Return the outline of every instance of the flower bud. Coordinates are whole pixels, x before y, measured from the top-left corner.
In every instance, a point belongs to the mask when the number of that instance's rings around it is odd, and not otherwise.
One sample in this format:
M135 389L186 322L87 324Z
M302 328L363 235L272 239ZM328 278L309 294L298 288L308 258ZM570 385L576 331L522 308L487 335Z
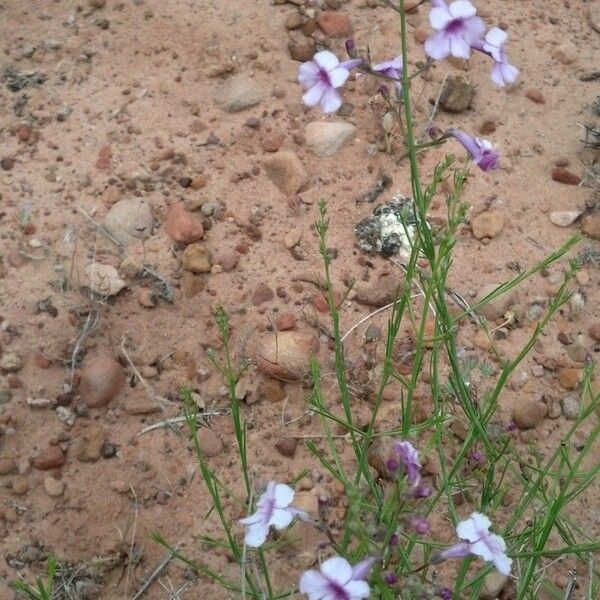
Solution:
M350 38L345 41L345 45L347 53L350 58L357 58L358 54L356 45L355 41L351 38Z

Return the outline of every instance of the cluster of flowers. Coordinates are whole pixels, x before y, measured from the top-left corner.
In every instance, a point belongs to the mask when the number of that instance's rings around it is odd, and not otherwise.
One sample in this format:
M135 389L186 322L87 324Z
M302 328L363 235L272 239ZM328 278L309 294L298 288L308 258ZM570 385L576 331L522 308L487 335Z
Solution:
M369 556L352 566L344 557L334 556L321 563L319 571L312 569L302 573L299 584L299 591L308 596L309 600L361 600L370 596L370 587L367 581L371 569L378 560L376 556ZM285 484L270 482L257 503L255 513L238 521L247 527L244 541L247 546L257 548L264 544L272 527L278 530L286 529L296 519L313 524L317 524L307 513L292 506L295 494L293 489ZM491 521L484 515L474 511L469 518L458 523L456 530L460 542L440 552L432 558L431 563L437 564L451 558L460 558L469 555L475 555L492 562L501 573L509 575L512 561L505 553L506 545L502 537L490 532ZM414 497L427 497L432 490L421 483L421 465L418 452L408 441L399 441L395 443L396 457L390 459L387 465L389 469L406 477L409 493ZM409 521L410 528L421 536L429 533L429 524L424 517L414 516ZM384 579L390 584L395 584L397 579L394 573L388 573ZM398 538L395 534L390 542L390 547L398 544ZM441 597L447 597L447 589L440 590Z
M424 47L426 54L434 60L442 60L450 56L466 59L471 56L472 51L477 51L491 57L494 62L491 73L492 81L501 87L515 82L519 73L518 69L509 63L505 47L508 33L497 27L492 27L486 34L484 21L476 15L476 9L469 0L456 0L449 5L443 0L431 0L433 6L429 15L430 24L436 32L426 40ZM402 57L398 56L392 60L370 65L363 59L358 57L354 40L347 40L346 45L350 60L341 62L332 52L325 50L316 54L311 61L303 63L299 69L298 82L307 89L302 98L304 103L311 107L319 104L324 113L334 113L342 106L342 98L339 90L347 80L352 69L358 68L392 82L400 92L403 69ZM456 129L449 129L442 137L453 137L463 145L477 166L485 171L499 167L499 154L494 151L491 143Z

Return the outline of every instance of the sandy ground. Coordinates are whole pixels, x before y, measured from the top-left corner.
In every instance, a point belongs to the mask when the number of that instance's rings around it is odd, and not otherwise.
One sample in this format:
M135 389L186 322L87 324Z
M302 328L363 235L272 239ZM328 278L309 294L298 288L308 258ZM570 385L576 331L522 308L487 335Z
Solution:
M328 200L334 281L341 291L351 277L358 283L342 308L344 332L374 309L368 301L402 277L400 269L382 257L365 255L357 248L353 228L374 206L354 199L373 185L381 169L394 179L380 201L410 190L407 162L385 152L381 99L365 77L345 86L343 116L325 117L302 106L296 76L299 63L288 54L290 34L286 20L304 10L302 2L185 0L27 2L0 0L1 84L0 91L0 353L0 500L1 578L40 573L49 552L70 569L77 598L131 598L164 555L149 536L155 530L196 558L226 569L225 557L202 550L196 536L219 528L203 519L210 505L195 469L191 444L179 424L140 434L146 426L180 415L176 389L185 383L195 390L200 407L213 415L204 440L213 466L233 489L242 493L224 386L206 358L206 348L220 346L211 313L220 304L231 314L236 359L254 358L254 347L285 319L296 322L291 334L319 336L326 393L334 404L331 355L326 334L314 324L326 321L316 282L321 271L314 225L319 198ZM594 123L598 80L584 81L598 66L599 37L587 15L597 2L491 0L484 5L486 21L508 28L510 58L522 70L518 83L505 91L492 86L485 59L440 63L413 84L421 128L445 78L462 75L476 86L472 107L458 115L438 110L434 123L486 134L502 152L502 169L490 173L474 172L464 192L471 221L484 211L494 224L492 234L477 237L468 222L459 232L450 285L469 301L487 284L502 282L536 263L580 229L581 219L568 228L552 224L550 213L563 211L594 212L597 195L588 184L571 185L593 168L594 154L583 150L581 124ZM576 391L584 357L598 352L599 294L598 241L586 237L573 252L590 258L574 283L578 301L564 307L505 391L498 418L510 422L515 403L543 403L559 414L535 418L535 428L514 432L516 443L546 452L557 444L570 424L560 412L560 400ZM302 500L311 508L320 493L331 497L336 519L344 513L339 489L312 463L303 441L319 431L319 422L305 412L310 387L301 381L278 384L252 363L243 380L252 469L257 485L271 478L288 481L309 464ZM520 318L501 329L497 345L504 354L514 356L560 283L565 261L524 283L506 307ZM361 0L328 3L350 18L355 38L377 61L394 56L398 51L397 25L389 10ZM347 339L347 353L356 376L356 415L366 418L372 357L382 355L382 342L365 342L366 322ZM180 588L179 598L230 597L171 562L142 597L165 598ZM103 226L106 214L119 201L139 199L151 208L133 242L117 244ZM331 157L316 157L306 142L305 125L313 121L342 121L356 125L356 135ZM275 579L280 583L315 560L317 539L305 531L276 565ZM304 186L284 174L279 188L267 172L275 151L293 153L306 169ZM243 74L259 101L238 113L222 109L228 82ZM110 297L95 284L91 291L85 268L92 263L114 267L125 288ZM204 229L201 245L213 256L204 274L181 268L184 247ZM430 28L423 6L408 18L412 60L423 60L421 41ZM460 330L464 354L496 364L469 319ZM600 531L596 488L578 500L587 531ZM329 38L309 21L310 40L343 56L343 38ZM448 148L464 158L456 145L423 154L422 167L426 179ZM553 569L550 579L564 588L568 559ZM393 399L384 406L383 424L394 425L398 408ZM180 201L186 208L172 227L164 223ZM432 221L444 219L442 195L432 211ZM283 440L297 439L297 447L280 449ZM244 506L231 504L232 516L243 515ZM385 329L385 313L371 322ZM551 175L557 166L569 172L555 178ZM503 324L503 309L490 327ZM441 522L437 537L450 536ZM0 584L1 599L13 594Z

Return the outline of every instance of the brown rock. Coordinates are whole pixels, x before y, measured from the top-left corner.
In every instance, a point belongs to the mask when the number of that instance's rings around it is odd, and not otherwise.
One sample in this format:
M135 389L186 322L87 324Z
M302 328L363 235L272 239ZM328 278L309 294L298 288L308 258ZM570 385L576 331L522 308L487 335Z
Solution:
M50 366L50 360L46 357L40 352L36 352L33 356L33 362L35 366L41 369L48 369Z
M86 405L91 408L97 408L105 406L118 395L125 383L125 379L121 365L110 355L104 352L100 352L86 356L82 368L80 375L80 379L79 390Z
M293 458L295 454L297 445L297 439L292 437L288 437L278 441L275 445L276 450L282 455L289 458Z
M255 355L258 368L267 375L274 378L284 380L299 380L308 374L310 357L316 354L319 348L318 338L313 334L292 330L264 336L256 343Z
M301 62L311 61L316 51L316 45L314 39L305 35L299 31L291 31L288 43L288 50L292 59Z
M12 484L12 493L17 496L22 496L26 494L29 489L29 485L28 481L26 477L21 475L18 475L13 479Z
M461 76L449 77L446 82L440 96L440 104L444 110L455 113L459 113L465 111L470 107L475 96L475 87L473 86Z
M161 408L157 402L149 398L141 397L139 398L128 398L124 404L124 409L128 414L137 415L145 415L160 412Z
M575 62L577 58L578 51L575 45L571 42L565 42L555 48L552 52L551 56L559 62L565 65L569 65Z
M301 28L305 24L305 19L302 15L297 12L294 12L289 14L285 21L285 27L289 30L293 30Z
M535 428L546 416L548 411L547 405L537 399L525 398L520 398L513 408L513 418L519 427L525 429Z
M200 447L202 452L205 457L209 458L217 456L223 449L223 443L219 436L209 427L203 427L198 430L198 438Z
M63 451L57 446L48 446L32 459L32 463L33 467L39 470L48 470L60 467L64 465L66 461Z
M254 291L252 295L251 301L254 306L257 306L273 299L274 297L274 293L272 289L266 284L262 283L257 286Z
M367 453L367 460L369 465L375 469L381 478L389 480L393 479L394 474L389 471L388 464L388 460L393 459L398 460L398 456L393 447L394 442L395 441L388 437L378 437L372 443Z
M581 369L565 367L560 369L559 374L559 381L562 387L568 390L571 390L577 388L582 378L582 371Z
M262 134L260 140L261 145L262 149L266 152L277 152L283 144L284 138L284 134L278 131L269 131Z
M498 211L490 210L479 214L471 219L471 226L474 237L478 239L489 238L493 238L497 236L502 232L505 223L504 216Z
M14 158L10 157L5 157L1 159L0 160L0 166L3 170L7 171L12 170L16 161L15 160Z
M353 31L352 24L349 16L343 13L331 11L325 11L317 18L317 24L326 36L337 38L350 36Z
M600 322L595 322L590 325L588 329L588 332L591 338L596 341L600 341Z
M264 381L261 386L261 393L263 398L268 402L278 402L283 401L286 397L286 393L283 384L278 380L269 378Z
M596 240L600 240L600 213L596 213L585 216L582 220L581 228L583 233L591 238Z
M203 244L197 243L192 243L184 249L181 260L183 268L188 271L197 274L210 272L212 265L211 255L207 248Z
M568 185L579 185L581 182L581 178L567 169L563 167L555 167L552 171L552 178L554 181L562 183Z
M48 496L53 497L59 497L63 495L66 487L65 481L55 479L54 477L46 477L44 480L44 489Z
M294 329L297 322L297 318L294 314L290 313L282 313L278 318L276 323L278 331L285 331L289 330Z
M189 212L187 211L183 202L177 202L171 206L167 215L165 222L165 227L168 234L176 243L187 244L203 239L204 234L204 229L201 222Z
M103 444L108 440L108 434L102 427L92 426L82 431L84 432L76 439L73 445L73 454L80 462L94 462L101 457L101 451Z
M308 174L303 164L294 152L290 151L280 151L264 160L263 165L266 173L270 180L285 194L292 195L302 190L308 184Z
M542 92L539 91L541 90L527 90L526 96L533 102L537 104L545 104L544 96L542 96Z
M214 264L217 264L221 266L224 272L232 271L237 266L239 259L238 255L234 251L228 250L230 251L223 251L219 254L217 256L214 261Z
M495 132L497 128L497 122L493 119L487 119L480 123L478 129L479 133L483 135L488 135Z

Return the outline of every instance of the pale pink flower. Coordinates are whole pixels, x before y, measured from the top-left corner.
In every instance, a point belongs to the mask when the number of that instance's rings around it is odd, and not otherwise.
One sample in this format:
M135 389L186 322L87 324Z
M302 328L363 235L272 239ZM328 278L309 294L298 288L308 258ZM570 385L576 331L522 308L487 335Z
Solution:
M508 62L508 58L504 47L508 36L506 32L497 27L493 27L487 32L483 46L483 50L493 58L495 62L492 68L491 77L494 82L501 87L515 82L519 74L519 70Z
M305 512L291 506L295 493L293 489L287 485L269 481L266 490L257 502L255 513L238 521L247 527L244 542L248 546L258 548L266 541L271 525L280 531L289 526L295 518L309 521L310 517Z
M449 6L441 0L434 0L434 6L429 14L430 25L437 31L426 40L424 47L426 54L436 60L442 60L450 55L465 59L470 57L472 45L483 38L485 31L485 26L481 18L476 16L476 8L467 0L454 0Z
M312 569L305 572L301 577L299 585L300 592L307 595L310 600L362 600L370 596L370 587L365 580L376 559L372 556L358 563L353 567L346 559L336 556L326 560L321 564L320 571Z

